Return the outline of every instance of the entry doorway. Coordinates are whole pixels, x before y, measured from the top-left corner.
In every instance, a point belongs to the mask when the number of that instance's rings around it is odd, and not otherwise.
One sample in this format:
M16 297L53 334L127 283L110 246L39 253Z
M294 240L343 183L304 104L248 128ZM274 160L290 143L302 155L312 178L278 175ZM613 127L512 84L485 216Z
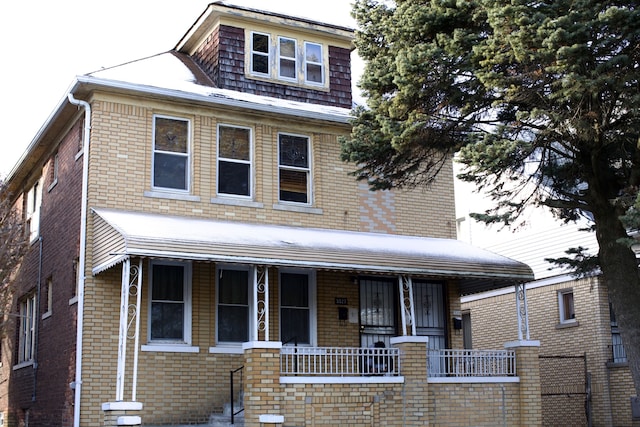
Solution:
M397 280L386 278L377 278L365 277L359 279L360 307L360 328L361 346L367 348L374 348L376 344L382 342L386 348L390 348L390 338L397 335L398 327L397 298L398 288L398 284Z
M443 283L417 280L413 280L412 284L416 322L416 331L417 335L429 337L428 344L428 349L437 350L446 348L446 330L445 317L446 308L444 294L444 287Z

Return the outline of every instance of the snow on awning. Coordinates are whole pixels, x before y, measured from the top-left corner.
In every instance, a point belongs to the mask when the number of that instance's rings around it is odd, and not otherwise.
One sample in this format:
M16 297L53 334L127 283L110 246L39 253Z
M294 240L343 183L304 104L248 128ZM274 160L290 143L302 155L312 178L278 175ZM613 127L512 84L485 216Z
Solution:
M525 264L467 244L458 240L336 230L246 223L95 208L94 213L94 238L93 275L97 274L119 263L129 256L295 267L311 268L387 274L405 274L430 277L459 279L462 294L498 288L533 280L532 270Z

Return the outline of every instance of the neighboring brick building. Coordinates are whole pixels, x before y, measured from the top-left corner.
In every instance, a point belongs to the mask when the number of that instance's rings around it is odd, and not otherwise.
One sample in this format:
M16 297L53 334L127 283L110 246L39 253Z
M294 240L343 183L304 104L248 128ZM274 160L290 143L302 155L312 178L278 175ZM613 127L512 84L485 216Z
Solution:
M482 380L466 358L439 352L463 347L458 325L461 294L515 286L533 278L529 266L456 241L452 165L446 165L429 191L371 193L353 180L351 165L341 163L339 137L350 133L352 29L213 2L173 50L153 57L77 77L7 180L27 223L32 246L15 278L16 296L9 313L17 314L2 342L0 411L6 426L75 426L206 423L213 414L228 412L227 405L244 397L245 424L328 425L494 425L497 419L516 425L540 425L537 343L522 339L484 360L512 361L501 370L484 371ZM455 360L466 364L464 382L451 369ZM465 412L458 409L460 392L469 397Z
M631 398L636 394L613 313L610 309L607 290L598 277L576 278L552 267L545 259L561 257L567 248L581 246L595 252L597 245L594 234L579 231L582 225L550 225L536 229L535 224L531 229L487 246L493 251L519 260L532 266L537 280L526 284L530 336L540 342L541 368L541 384L543 396L543 420L545 425L608 426L624 427L640 424L640 420L632 421ZM504 315L516 311L516 298L513 291L505 289L462 297L462 309L467 345L475 349L492 348L517 336L518 327L515 319ZM584 405L587 399L591 421L589 425Z

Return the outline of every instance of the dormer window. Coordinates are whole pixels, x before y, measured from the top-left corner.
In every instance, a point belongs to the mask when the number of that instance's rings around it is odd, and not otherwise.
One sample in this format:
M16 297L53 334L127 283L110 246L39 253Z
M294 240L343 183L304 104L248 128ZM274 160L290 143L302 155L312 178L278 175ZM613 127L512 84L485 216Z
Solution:
M247 36L250 41L247 53L247 75L257 78L263 78L282 82L328 89L326 72L328 68L325 62L327 55L325 45L289 36L256 32L248 32Z
M253 33L251 37L251 70L252 74L257 74L269 76L270 72L269 68L270 58L269 60L270 40L269 35L260 33Z

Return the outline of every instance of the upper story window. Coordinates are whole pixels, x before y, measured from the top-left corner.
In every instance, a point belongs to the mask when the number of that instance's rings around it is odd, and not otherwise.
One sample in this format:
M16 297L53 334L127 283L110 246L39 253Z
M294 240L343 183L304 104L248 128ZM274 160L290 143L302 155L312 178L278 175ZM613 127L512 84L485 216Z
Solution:
M296 65L297 61L296 57L297 53L297 44L295 39L284 37L278 37L278 74L279 78L289 80L297 80L296 69Z
M270 37L268 34L258 33L252 33L251 38L251 72L254 74L269 76L270 72Z
M35 351L35 328L36 302L35 293L32 293L19 302L19 318L20 324L18 348L18 363L23 363L31 361L34 359Z
M251 302L250 293L250 270L247 268L227 268L218 268L217 273L218 304L217 309L217 341L220 343L241 343L249 341L250 333L249 323Z
M573 289L563 289L558 292L558 299L560 319L560 323L564 323L575 322L574 298Z
M242 127L226 125L219 125L217 134L218 140L217 193L223 195L251 197L252 177L252 152L251 129Z
M151 263L151 279L149 321L149 340L156 343L173 344L191 344L191 273L190 264L174 262L158 262Z
M248 62L248 74L253 76L266 78L308 86L327 87L327 67L325 63L326 56L325 45L292 37L258 32L252 32L247 35L251 41L247 50Z
M285 134L278 134L278 140L279 162L278 166L279 170L279 201L308 204L311 204L311 180L310 149L309 138L304 136Z
M306 42L305 41L304 46L305 53L304 57L305 65L305 74L306 82L312 84L324 84L324 71L322 45L316 43Z
M40 211L42 199L42 181L40 178L27 193L26 220L30 241L33 241L39 237L39 231Z
M154 189L159 189L183 191L189 191L190 159L190 122L184 119L161 116L154 116L153 133L153 160L152 185Z

